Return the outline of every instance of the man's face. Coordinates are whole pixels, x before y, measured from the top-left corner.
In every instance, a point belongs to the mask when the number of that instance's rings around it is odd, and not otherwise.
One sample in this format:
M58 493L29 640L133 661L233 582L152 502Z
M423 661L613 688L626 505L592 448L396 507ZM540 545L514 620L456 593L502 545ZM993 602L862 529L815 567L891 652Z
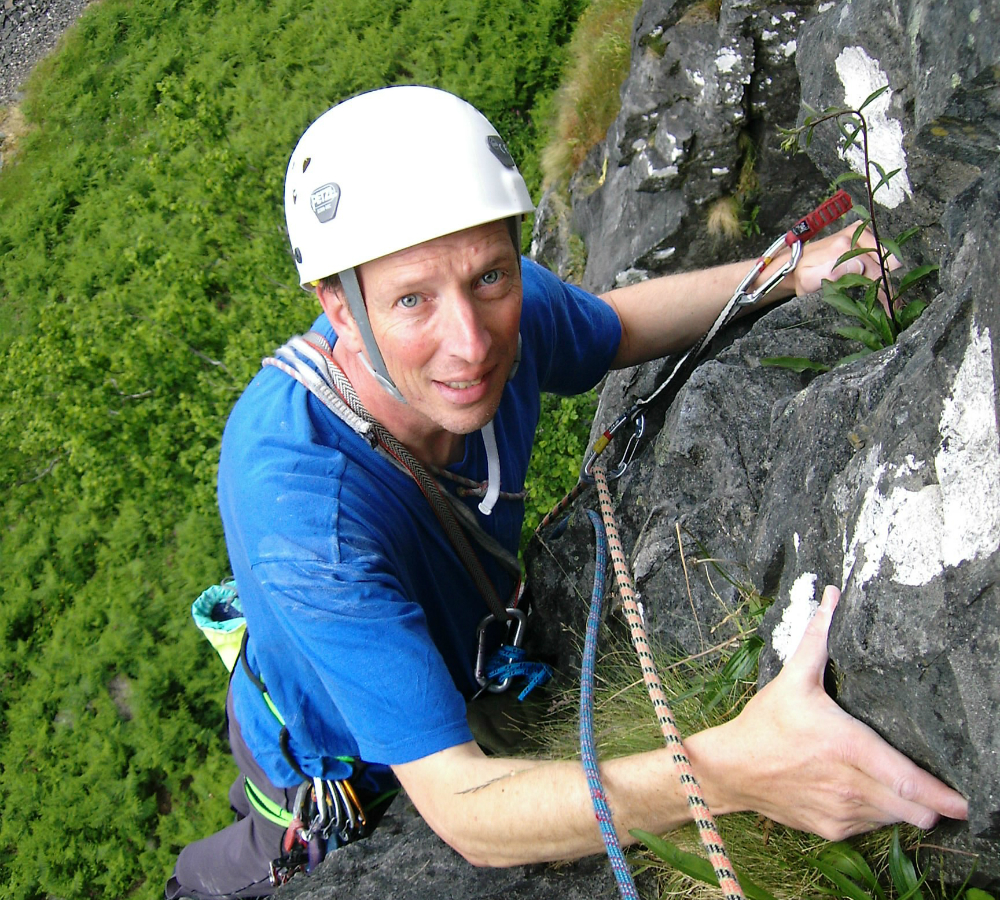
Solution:
M505 222L494 222L438 238L359 266L358 273L373 332L389 372L408 405L396 410L404 420L383 423L409 430L466 434L484 426L495 414L517 351L522 292L518 257Z

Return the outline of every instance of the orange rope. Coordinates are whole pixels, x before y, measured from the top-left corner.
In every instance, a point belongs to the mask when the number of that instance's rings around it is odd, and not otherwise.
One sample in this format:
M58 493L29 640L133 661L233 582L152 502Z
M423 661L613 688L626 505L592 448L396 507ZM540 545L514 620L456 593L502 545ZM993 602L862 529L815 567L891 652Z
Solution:
M686 793L689 809L726 900L743 900L744 895L713 817L705 801L661 685L636 599L636 593L617 529L612 500L604 467L599 464L592 467L606 531L609 549L632 641L638 655L643 677L667 746L672 752L672 759Z

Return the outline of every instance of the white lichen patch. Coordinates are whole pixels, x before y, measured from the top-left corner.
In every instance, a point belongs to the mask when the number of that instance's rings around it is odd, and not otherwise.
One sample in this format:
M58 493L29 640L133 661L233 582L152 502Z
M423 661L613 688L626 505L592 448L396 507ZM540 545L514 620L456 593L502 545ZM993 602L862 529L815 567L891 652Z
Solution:
M706 83L704 76L699 70L688 70L686 74L689 80L696 86L700 88L704 88Z
M942 558L945 565L954 566L962 561L993 553L1000 545L1000 447L994 403L995 390L993 375L992 346L988 327L979 334L973 327L972 338L954 384L951 398L946 399L939 424L942 444L934 465L941 485L944 520L947 526L942 536Z
M921 586L942 574L945 569L995 553L1000 547L1000 444L994 404L995 389L989 328L980 333L973 327L970 344L942 410L939 425L941 443L933 462L936 481L914 490L904 485L915 479L926 464L909 454L900 465L879 461L881 445L873 446L865 462L869 484L849 540L845 532L843 581L851 577L860 589L880 572L884 560L892 562L892 580L900 585ZM885 494L882 485L896 482Z
M903 131L900 123L888 115L892 92L888 90L862 110L867 122L870 159L880 165L886 173L899 170L886 184L881 186L874 195L876 201L889 208L895 208L913 193L908 177L906 154L903 145ZM876 91L888 84L888 79L877 60L873 59L860 47L846 47L836 59L836 70L844 88L845 105L857 109ZM840 154L854 171L865 175L864 152L859 138L846 152L841 149ZM878 184L880 177L872 166L871 176L874 184Z
M817 574L804 571L794 582L789 593L789 601L781 620L772 632L772 646L784 664L795 652L810 621L818 608L819 604L815 597Z
M718 71L726 74L734 72L740 64L742 59L739 53L734 49L730 47L724 47L719 50L715 63Z
M794 55L797 49L797 42L793 39L779 45L778 49L787 59Z
M639 283L650 279L650 273L645 270L631 267L617 273L614 280L614 287L623 287Z

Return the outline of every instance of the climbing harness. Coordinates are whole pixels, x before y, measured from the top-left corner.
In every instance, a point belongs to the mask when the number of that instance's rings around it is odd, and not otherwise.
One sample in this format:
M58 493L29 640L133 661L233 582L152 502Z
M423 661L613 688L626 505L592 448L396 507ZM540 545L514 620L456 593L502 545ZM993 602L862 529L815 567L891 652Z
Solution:
M610 551L625 618L657 719L688 801L688 806L725 900L742 900L744 895L715 822L703 796L657 674L636 593L618 533L608 481L621 477L632 461L645 431L645 410L673 384L688 376L707 346L740 309L755 304L797 266L801 258L803 243L850 209L851 197L841 190L772 243L751 268L706 334L678 360L668 377L650 395L636 402L610 425L595 442L584 462L578 483L539 524L536 535L564 511L589 484L596 485L602 515L586 510L596 533L595 577L581 670L580 731L581 755L595 812L622 899L637 900L638 895L614 827L612 816L601 784L593 738L593 670L605 577L606 553ZM608 470L598 459L617 434L632 425L618 463ZM791 251L790 257L758 289L749 289L781 249L787 246Z
M847 191L841 190L800 220L783 235L775 240L755 263L741 282L710 328L697 343L680 357L667 377L650 395L637 401L608 427L594 443L582 466L580 481L586 484L594 483L593 469L597 460L618 433L631 423L632 429L618 463L607 470L607 477L612 481L624 474L634 457L645 430L645 410L673 385L677 385L687 377L701 356L723 327L730 322L739 311L754 304L781 283L784 278L797 267L802 255L804 243L851 208L852 200ZM753 290L749 288L785 246L791 249L791 256L760 286Z
M248 635L245 631L239 653L239 661L246 676L260 692L266 705L281 727L279 745L285 759L302 780L290 811L266 796L248 777L244 776L244 788L248 801L266 820L285 828L281 856L270 862L271 886L280 886L298 872L311 872L325 856L331 841L336 848L369 835L399 788L389 789L363 803L354 784L366 765L354 757L338 757L338 761L351 765L352 773L348 778L335 780L307 776L290 750L290 736L283 717L275 705L262 679L253 673L246 656Z

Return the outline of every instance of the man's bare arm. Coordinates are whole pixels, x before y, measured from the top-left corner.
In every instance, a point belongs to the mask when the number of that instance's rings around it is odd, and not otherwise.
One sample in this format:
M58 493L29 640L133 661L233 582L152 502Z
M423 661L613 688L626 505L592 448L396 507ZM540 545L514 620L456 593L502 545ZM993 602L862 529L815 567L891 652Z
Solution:
M751 260L703 270L664 276L606 292L600 296L614 308L622 324L622 340L612 368L622 368L681 351L695 343L710 327L752 265ZM799 264L778 287L759 302L765 305L796 294L801 295L818 290L823 279L834 280L848 272L877 278L878 262L873 254L856 257L836 267L836 260L851 248L851 237L857 226L853 224L832 235L806 244ZM779 255L757 280L762 284L787 257L787 252ZM874 248L874 239L866 231L859 244ZM899 264L893 257L893 268Z
M687 738L685 744L709 806L717 814L750 808L788 825L835 840L897 820L928 828L942 815L964 819L968 807L963 797L918 767L837 706L823 690L827 634L839 592L830 587L799 648L778 677L753 698L741 714L730 722ZM574 858L602 851L603 846L580 763L488 757L472 742L393 768L398 779L432 829L474 865L502 866ZM687 802L666 749L602 762L602 776L620 839L628 844L633 827L661 833L688 821Z

